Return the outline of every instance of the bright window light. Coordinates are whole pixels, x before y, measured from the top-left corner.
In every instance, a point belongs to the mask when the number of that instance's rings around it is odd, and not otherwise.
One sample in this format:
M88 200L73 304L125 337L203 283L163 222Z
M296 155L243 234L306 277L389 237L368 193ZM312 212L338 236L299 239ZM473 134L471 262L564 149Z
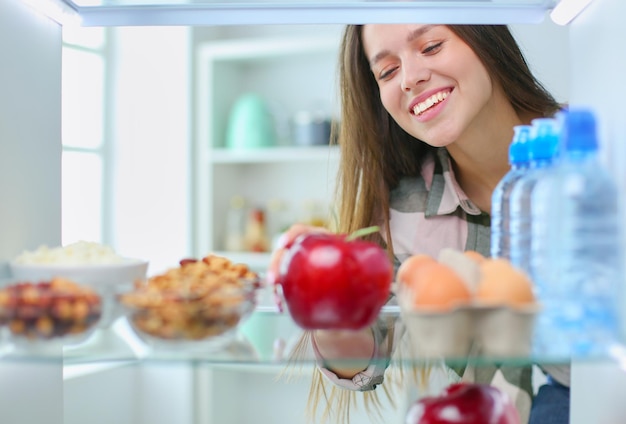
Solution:
M103 242L103 208L102 201L103 173L103 160L98 154L92 153L64 151L62 158L62 244L65 245L82 240L97 242Z
M566 25L570 22L584 10L593 0L561 0L553 9L550 14L552 21L559 25Z

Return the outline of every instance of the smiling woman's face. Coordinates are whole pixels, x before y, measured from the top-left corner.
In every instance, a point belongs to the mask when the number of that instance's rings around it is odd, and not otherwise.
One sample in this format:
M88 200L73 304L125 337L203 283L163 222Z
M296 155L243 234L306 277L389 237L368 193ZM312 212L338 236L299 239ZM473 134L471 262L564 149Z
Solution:
M488 117L495 110L490 110L492 96L494 91L491 79L485 67L471 48L448 27L441 25L386 25L373 24L363 26L362 42L374 76L379 86L381 100L385 108L399 125L407 132L433 146L447 146L463 135L480 116Z

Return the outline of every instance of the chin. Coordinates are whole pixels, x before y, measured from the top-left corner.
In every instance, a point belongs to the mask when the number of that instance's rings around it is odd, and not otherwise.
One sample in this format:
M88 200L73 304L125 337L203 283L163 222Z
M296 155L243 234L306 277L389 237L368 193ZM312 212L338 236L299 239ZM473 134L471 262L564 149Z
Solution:
M432 147L438 148L441 147L447 147L459 140L460 134L453 123L439 122L436 124L430 124L418 123L412 119L411 125L402 128L407 132L414 137Z

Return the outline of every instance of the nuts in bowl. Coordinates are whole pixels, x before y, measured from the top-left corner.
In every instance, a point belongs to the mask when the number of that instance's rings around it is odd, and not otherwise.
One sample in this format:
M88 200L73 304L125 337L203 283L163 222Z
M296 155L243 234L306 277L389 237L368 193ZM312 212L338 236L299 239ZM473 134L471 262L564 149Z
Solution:
M100 295L91 288L83 286L64 278L54 278L50 280L39 282L18 282L12 283L0 289L0 313L15 341L62 340L66 343L82 341L87 337L100 319L102 311L102 303Z
M134 290L118 295L118 300L127 310L127 318L130 325L141 339L150 344L190 342L218 340L233 333L238 326L254 309L256 290L259 286L259 277L245 265L232 263L229 259L215 255L208 255L200 260L188 259L180 261L180 266L169 270L162 274L135 283Z

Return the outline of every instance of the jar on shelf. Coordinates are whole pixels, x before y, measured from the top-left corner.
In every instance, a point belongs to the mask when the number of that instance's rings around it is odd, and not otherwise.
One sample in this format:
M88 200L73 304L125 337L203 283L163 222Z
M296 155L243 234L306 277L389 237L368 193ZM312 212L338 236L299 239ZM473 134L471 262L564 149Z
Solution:
M246 251L253 252L268 252L270 249L270 243L267 235L266 220L264 209L254 207L249 211L244 240L244 246Z
M257 93L245 93L237 99L230 114L228 122L226 138L226 146L232 149L244 149L268 147L276 144L276 130L272 113L265 98Z
M227 214L226 225L225 249L228 251L238 252L246 250L245 240L247 221L246 200L241 196L237 195L232 197L230 203L230 207Z
M284 199L270 199L267 203L267 233L273 247L277 247L277 242L280 235L288 229L293 222L293 218L289 214L289 205Z
M326 210L324 203L320 201L314 200L305 200L302 205L302 215L299 221L304 224L320 227L328 227L328 222Z
M331 128L331 120L326 114L320 111L307 111L303 110L296 113L293 118L293 139L295 144L303 146L326 145L330 144Z

